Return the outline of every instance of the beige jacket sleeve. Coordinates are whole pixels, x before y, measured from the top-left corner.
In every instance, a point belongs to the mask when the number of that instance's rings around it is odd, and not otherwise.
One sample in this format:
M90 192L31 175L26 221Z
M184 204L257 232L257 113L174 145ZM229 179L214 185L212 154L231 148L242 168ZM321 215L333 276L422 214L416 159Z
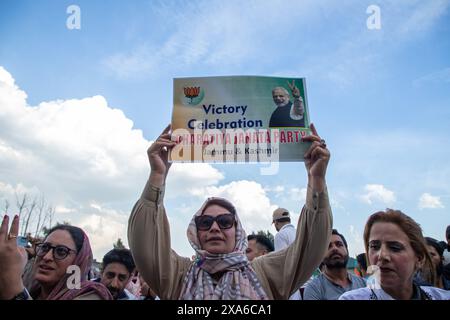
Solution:
M308 187L306 206L303 207L298 223L296 237L295 241L288 247L282 250L259 257L253 260L252 265L262 285L270 299L288 299L290 295L296 291L301 285L307 281L322 261L328 246L331 234L332 224L332 215L326 188L322 193L313 193L310 187Z
M140 198L135 205L129 218L128 231L128 240L130 248L138 270L148 284L156 293L162 299L178 299L181 292L182 284L185 275L191 263L190 259L181 257L171 249L170 230L167 217L163 203L164 187L158 188L153 186L148 182Z

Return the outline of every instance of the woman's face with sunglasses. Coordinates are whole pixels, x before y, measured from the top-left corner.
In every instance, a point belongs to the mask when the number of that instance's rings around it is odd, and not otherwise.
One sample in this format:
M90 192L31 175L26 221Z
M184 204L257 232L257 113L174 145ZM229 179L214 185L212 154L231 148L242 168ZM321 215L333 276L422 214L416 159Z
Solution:
M236 231L235 224L235 217L226 209L218 205L213 204L207 207L202 215L196 218L197 232L201 248L211 253L218 254L229 253L233 252L235 245L235 240Z
M49 235L48 235L44 242L36 247L36 268L35 279L42 285L50 287L56 285L59 281L66 273L67 268L72 265L76 257L76 246L69 232L65 230L56 230Z

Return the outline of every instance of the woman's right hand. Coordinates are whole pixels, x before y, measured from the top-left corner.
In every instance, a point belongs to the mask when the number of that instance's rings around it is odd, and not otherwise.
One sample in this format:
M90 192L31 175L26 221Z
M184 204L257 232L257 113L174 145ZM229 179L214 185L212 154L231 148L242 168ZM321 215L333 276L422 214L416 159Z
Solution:
M150 178L150 182L155 186L159 187L164 185L167 174L170 168L171 164L168 160L168 154L171 149L176 145L177 142L171 141L171 137L170 130L172 126L168 125L161 134L154 142L147 151L151 169Z
M13 219L10 230L8 233L9 217L5 213L0 228L0 300L7 299L11 299L22 291L24 287L21 276L22 276L23 270L28 259L25 249L17 245L17 238L19 230L19 217L16 215Z

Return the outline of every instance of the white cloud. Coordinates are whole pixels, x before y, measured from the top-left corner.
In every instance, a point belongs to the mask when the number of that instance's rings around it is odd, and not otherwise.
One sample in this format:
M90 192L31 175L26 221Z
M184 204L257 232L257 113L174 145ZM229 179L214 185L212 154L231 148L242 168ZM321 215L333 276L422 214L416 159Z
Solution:
M10 198L18 194L18 195L26 193L34 193L38 190L34 189L31 189L26 187L20 183L15 186L9 185L11 184L4 183L0 180L0 195L1 195L5 198Z
M351 257L355 257L359 254L365 252L363 237L363 233L362 231L357 229L354 225L350 225L349 228L350 238L348 239L347 240L349 248L349 254Z
M254 181L240 180L242 181L234 181L228 184L220 186L212 186L204 188L203 192L197 194L199 198L203 200L210 196L217 196L226 198L234 204L237 209L245 230L249 233L260 230L269 230L273 232L271 224L271 218L273 210L275 210L277 206L271 203L262 185ZM192 211L192 214L199 209L197 208Z
M90 199L90 192L85 192L92 188L102 201L120 194L136 194L136 186L130 188L148 172L145 150L150 142L144 139L140 130L133 129L133 122L126 117L121 110L110 108L103 97L98 96L82 99L63 100L44 102L35 107L26 105L26 94L17 87L6 70L0 67L0 124L2 128L0 139L0 145L12 152L0 155L0 162L6 173L2 178L16 183L25 182L29 186L47 186L43 191L59 194L63 192L83 194L85 200ZM11 163L12 154L15 160Z
M100 205L96 203L92 203L91 202L90 207L98 211L101 211L102 209Z
M330 196L330 205L332 209L338 209L342 210L348 215L349 215L349 211L348 213L345 208L342 204L340 200L337 199L339 198L332 196Z
M277 186L274 188L274 192L279 193L283 193L285 188L283 187L285 186Z
M290 199L298 203L305 203L306 201L307 188L301 188L293 187L295 188L291 188L288 193L289 193Z
M116 242L119 237L127 247L128 244L127 239L127 231L128 215L124 212L119 212L110 209L108 210L103 209L101 212L88 214L81 218L77 223L88 235L91 243L94 255L97 259L101 259L105 253L113 248L113 243Z
M64 205L58 205L56 206L55 207L55 212L60 215L65 214L71 213L76 211L76 209L72 208L65 207Z
M279 185L278 185L274 187L265 186L264 189L264 191L268 193L273 193L276 198L279 198L284 196L285 194L285 186Z
M429 208L431 209L444 208L439 196L432 196L431 194L427 193L423 193L420 197L419 202L419 206L418 204L419 209L424 209Z
M392 204L397 200L393 191L389 190L382 185L376 184L369 184L365 186L365 188L366 194L362 195L361 198L364 202L370 205L374 202L380 202L388 205Z
M86 226L96 258L100 258L119 236L125 241L128 216L134 203L139 197L149 173L149 167L146 150L151 143L143 137L142 131L133 128L133 122L119 109L112 108L103 96L95 96L82 99L60 100L43 102L36 106L27 105L27 94L16 85L11 74L0 66L0 166L2 170L0 181L0 201L9 200L11 213L15 206L15 194L42 194L50 205L55 204L55 215L53 222L69 221L75 225ZM169 178L180 183L172 189L170 196L185 195L185 186L198 185L205 187L216 184L223 178L223 174L208 164L196 164L192 165L173 166Z
M207 186L216 185L224 178L224 174L208 164L200 164L202 163L190 164L186 163L180 164L174 163L171 168L167 180L167 187L166 198L176 198L180 196L188 194L196 196L202 194Z

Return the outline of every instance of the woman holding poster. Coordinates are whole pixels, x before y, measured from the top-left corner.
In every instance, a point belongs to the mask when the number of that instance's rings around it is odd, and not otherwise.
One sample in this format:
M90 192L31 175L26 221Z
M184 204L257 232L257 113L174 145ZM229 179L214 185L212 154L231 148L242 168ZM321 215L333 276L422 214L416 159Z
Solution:
M242 227L237 210L228 200L221 198L208 198L194 215L187 229L188 240L197 254L194 260L181 257L171 249L170 229L163 202L165 181L170 167L168 160L168 151L177 144L171 140L169 125L147 151L151 168L150 178L140 198L134 207L129 220L128 233L129 243L137 266L146 282L151 283L157 295L163 299L207 300L211 299L230 300L252 299L256 300L277 299L288 299L311 275L322 260L331 234L332 219L325 179L326 170L331 155L311 123L312 135L302 138L312 144L305 154L305 164L308 175L308 184L307 199L298 223L295 243L284 250L266 255L249 262L245 254L247 245L246 234Z

